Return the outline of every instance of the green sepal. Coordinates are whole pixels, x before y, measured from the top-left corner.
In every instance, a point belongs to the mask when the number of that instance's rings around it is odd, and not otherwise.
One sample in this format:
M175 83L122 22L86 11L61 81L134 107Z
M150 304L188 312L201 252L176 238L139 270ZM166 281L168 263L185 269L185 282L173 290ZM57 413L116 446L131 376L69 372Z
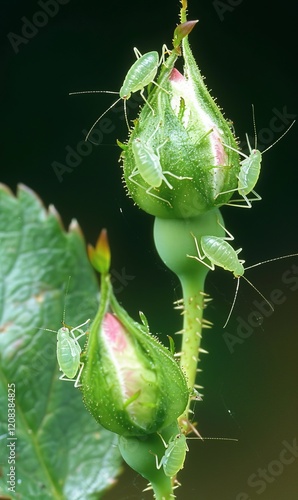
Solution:
M173 493L173 483L172 478L166 476L162 466L158 470L156 466L156 456L159 463L165 453L166 449L160 436L156 433L141 437L127 437L123 436L119 437L119 450L123 458L128 465L149 481L154 491L155 497L158 500L174 498ZM172 424L165 428L161 434L167 444L172 437L180 432L176 420Z

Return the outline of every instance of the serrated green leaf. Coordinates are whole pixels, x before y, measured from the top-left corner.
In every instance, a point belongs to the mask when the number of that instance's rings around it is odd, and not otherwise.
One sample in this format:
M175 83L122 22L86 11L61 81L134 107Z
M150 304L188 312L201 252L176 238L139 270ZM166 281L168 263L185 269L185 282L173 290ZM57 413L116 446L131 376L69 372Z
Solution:
M98 288L95 276L87 258L84 241L78 225L74 220L69 231L65 232L53 207L48 212L34 193L24 186L19 186L16 198L3 184L0 188L0 449L0 486L2 494L14 499L47 499L72 500L101 498L104 490L111 486L119 472L120 462L116 436L98 425L84 407L80 390L75 388L72 382L60 381L56 355L56 334L39 328L47 328L57 331L61 326L64 310L66 324L77 326L95 315L98 305ZM15 469L15 492L9 490L9 458L16 461L12 465ZM10 423L13 424L15 411L15 431L12 424L8 429L8 412L10 402ZM70 275L69 290L65 298L65 291Z

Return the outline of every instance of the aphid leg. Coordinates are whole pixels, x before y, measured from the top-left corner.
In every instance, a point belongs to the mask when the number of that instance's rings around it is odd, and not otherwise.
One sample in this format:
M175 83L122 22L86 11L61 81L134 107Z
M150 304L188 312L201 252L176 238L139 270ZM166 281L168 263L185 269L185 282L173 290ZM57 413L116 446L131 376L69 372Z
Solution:
M225 191L223 191L219 193L217 193L214 199L215 199L219 196L225 194L238 191L238 187ZM225 165L224 168L227 168ZM246 187L245 185L244 187Z
M242 196L242 199L233 199L228 201L225 205L238 207L241 208L251 208L252 206L251 202L258 201L262 200L261 196L255 191L253 190L250 192L255 196L252 198L248 198L246 195L239 193ZM239 192L239 187L237 187L237 188L226 191L221 192L216 195L215 199L219 196L223 194L227 194L228 193L237 191ZM242 189L244 189L248 186L242 186L241 190Z
M163 466L165 458L164 456L160 459L160 463L158 465L158 458L157 454L156 454L149 450L150 453L155 456L156 463L156 467L158 470ZM168 446L164 439L160 433L157 433L160 438L162 441L165 448L168 448Z
M179 180L190 180L194 179L192 177L180 176L176 175L171 172L167 171L163 171L163 174L167 174ZM168 183L168 188L169 186L171 190L173 187L169 184Z
M143 88L140 92L140 94L143 99L151 110L153 115L155 115L154 109L152 107L144 95L145 88ZM169 92L163 88L153 80L151 83L165 92L169 95L170 95L170 92Z
M65 381L74 382L74 387L76 388L81 386L83 384L79 384L79 381L84 367L84 363L82 361L80 364L80 368L77 377L73 379L67 378L65 374L63 373L59 378L59 380Z
M146 188L146 193L158 199L161 199L159 200L166 202L172 209L172 207L171 203L167 200L151 192L152 189L156 189L152 186L147 189Z
M217 224L226 232L228 236L223 237L223 239L228 241L232 241L234 240L234 236L219 222L219 219L217 219ZM240 249L235 253L240 253L238 252L242 250Z
M166 93L171 96L171 93L162 87L154 81L150 82L152 83L157 87Z
M262 199L253 189L251 192L252 193L256 196L253 198L248 198L246 195L239 193L242 197L242 199L237 199L229 200L225 205L238 207L241 208L251 208L252 206L251 202L254 201L258 201ZM221 195L230 193L235 192L239 192L239 186L236 188L225 191L223 191L217 194L214 199ZM246 189L247 187L248 186L244 185L240 187L242 188L240 189Z
M168 446L168 445L160 433L157 433L160 438L162 442L166 449Z
M251 208L252 206L251 202L258 201L262 200L261 196L255 191L253 190L250 192L255 196L252 198L248 198L246 195L242 194L243 199L233 199L228 201L225 205L238 207L241 208ZM223 194L229 192L228 190L227 192L219 193L215 198L221 194ZM245 203L246 204L241 203L244 199ZM238 189L237 187L236 192ZM237 203L239 202L240 204Z
M203 253L201 253L198 243L197 239L193 233L191 233L191 234L194 239L197 252L198 256L194 256L187 254L187 257L192 258L203 264L211 270L215 270L215 266L213 262L212 261L209 265L204 259L206 258L206 255Z
M233 241L234 240L234 236L228 231L226 227L225 227L217 220L218 225L226 232L228 236L223 237L223 240L229 241ZM242 250L242 248L240 248L234 251L238 255ZM239 259L239 263L244 264L245 262L245 260L241 259Z
M129 180L130 180L138 186L146 191L146 193L166 203L171 207L172 207L171 203L167 200L151 192L152 191L150 190L155 188L152 186L147 189L135 180L133 177L140 174L137 168L135 168L131 174L130 173Z
M159 470L162 466L164 462L164 457L161 458L160 463L158 463L158 456L155 454L154 454L156 462L156 468Z
M84 363L82 361L80 364L80 367L77 378L76 379L74 386L76 388L82 386L82 384L79 384L80 378L84 367Z
M171 53L171 51L167 48L166 44L163 44L162 49L162 53L160 59L158 63L158 66L160 66L161 62L165 63L165 61L164 57L166 53L170 55ZM139 59L142 55L139 50L135 47L133 48L136 58Z
M155 114L153 109L151 105L150 105L148 101L144 95L144 90L146 89L142 89L140 92L140 94L143 99L151 110L153 115ZM154 83L156 82L151 82Z
M172 52L169 50L166 44L163 44L162 48L161 57L158 64L160 65L163 61L163 63L167 68L165 61L165 54L171 55Z
M86 332L83 332L80 328L90 322L90 319L88 319L82 324L78 326L71 329L70 328L70 333L74 339L75 340L77 340L86 334ZM75 337L74 333L72 332L77 331L81 334L77 337Z

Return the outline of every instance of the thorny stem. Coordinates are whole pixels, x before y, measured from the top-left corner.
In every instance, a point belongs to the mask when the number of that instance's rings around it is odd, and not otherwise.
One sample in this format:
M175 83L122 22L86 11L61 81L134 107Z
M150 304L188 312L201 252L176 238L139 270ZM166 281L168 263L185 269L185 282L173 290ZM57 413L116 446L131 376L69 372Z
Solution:
M200 347L202 335L204 301L205 297L204 288L205 275L202 271L201 278L197 274L192 280L190 276L188 279L180 278L183 294L183 298L178 307L183 307L182 313L184 317L182 333L182 342L180 360L180 364L182 371L186 374L188 385L190 389L194 388L199 358ZM180 424L184 428L187 421L191 399L190 399L184 413L180 418Z
M183 23L187 21L187 0L181 0L181 4L182 6L180 12L180 17L181 23Z
M190 393L190 397L187 407L179 419L180 426L186 433L188 425L188 415L190 410L191 398L196 386L196 377L200 351L203 352L201 348L202 327L211 327L211 323L203 319L203 312L207 299L204 289L204 284L209 268L201 262L188 258L189 254L193 256L197 254L193 236L195 236L199 245L202 235L224 236L222 227L223 223L219 209L214 209L202 215L190 218L166 220L156 217L154 232L156 247L160 256L168 267L178 276L182 286L183 298L176 303L176 308L181 309L184 317L183 329L177 333L182 333L182 343L180 355L180 365L186 377ZM185 69L189 77L196 81L198 88L202 88L202 81L188 44L187 35L182 41L183 54L188 56L185 60ZM182 24L187 21L187 0L181 0L180 20Z
M206 265L194 259L187 257L197 255L194 239L194 235L199 243L203 235L224 236L223 221L219 209L214 209L200 216L187 219L168 219L156 218L154 226L154 236L156 248L161 258L169 269L175 273L181 282L183 297L180 301L176 302L176 307L181 310L184 317L183 329L177 333L182 333L182 340L180 365L186 377L191 396L195 385L199 355L202 332L202 328L210 326L209 322L203 319L203 313L207 297L204 291L204 285L209 269ZM187 431L188 416L191 399L179 421L184 431Z
M157 482L151 481L151 485L154 492L154 498L157 500L171 500L175 497L173 493L173 491L171 479L163 474L160 474Z

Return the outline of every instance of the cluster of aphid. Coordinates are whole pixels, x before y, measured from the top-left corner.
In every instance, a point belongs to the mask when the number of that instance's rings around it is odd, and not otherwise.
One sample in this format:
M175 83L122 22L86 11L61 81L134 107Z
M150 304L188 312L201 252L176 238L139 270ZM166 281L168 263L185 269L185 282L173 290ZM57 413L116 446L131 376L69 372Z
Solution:
M160 160L160 149L167 143L167 139L157 146L153 147L154 137L161 125L158 122L157 126L147 141L145 142L139 137L134 138L132 142L132 150L135 162L135 166L128 179L140 188L145 190L147 194L169 205L169 201L159 196L156 192L163 182L167 185L169 189L174 189L166 176L182 180L187 179L191 181L192 177L178 176L171 172L163 169ZM126 103L133 93L140 91L141 96L153 114L155 113L144 93L145 89L151 84L160 87L154 80L162 61L165 65L165 55L170 53L169 49L163 44L161 58L157 51L151 51L142 55L136 47L133 49L137 59L127 73L119 92L109 91L91 91L73 92L69 95L92 93L109 93L118 94L119 98L101 114L93 124L86 136L86 140L88 140L92 131L105 114L110 110L122 99L124 104L124 113L127 126L129 131L131 130L128 119ZM146 188L135 179L139 175L148 186ZM127 146L118 141L118 145L125 150ZM162 91L168 93L168 91L161 88Z
M193 235L197 252L197 255L188 255L188 257L195 259L212 270L217 266L229 271L233 273L234 277L238 280L235 294L233 302L224 326L225 328L229 320L234 307L238 291L240 277L242 277L257 291L268 304L271 309L274 309L271 304L244 275L245 270L273 261L290 257L297 255L296 253L267 260L244 268L243 265L245 261L237 258L242 249L235 250L228 242L234 240L232 234L225 228L223 228L226 232L228 236L224 237L219 237L208 235L200 237L200 247L195 236ZM249 156L240 151L234 150L245 159L240 162L240 170L237 176L238 180L238 187L227 192L237 191L243 199L230 200L226 205L235 206L241 208L252 208L251 202L261 200L261 198L254 190L260 174L262 155L276 144L290 129L294 125L295 121L293 121L286 131L272 144L265 150L261 153L257 148L256 140L257 138L254 114L254 107L253 110L253 120L255 136L255 148L251 147L247 134L246 137L249 150ZM251 198L246 197L251 193L255 196ZM234 149L227 145L224 145L229 148ZM240 202L244 200L245 204Z
M172 186L166 176L182 180L193 179L187 176L178 176L167 170L163 170L160 159L160 149L166 144L167 140L154 148L154 137L160 126L159 122L146 144L138 136L132 140L132 150L135 162L135 166L128 179L145 190L147 194L170 205L170 202L157 194L159 188L163 182L172 190ZM92 126L87 135L86 141L95 126L106 113L122 99L124 103L124 109L127 126L129 126L126 108L126 102L134 92L140 91L145 102L151 107L144 94L145 88L150 84L156 84L155 79L158 69L162 62L166 65L165 54L171 52L163 45L161 58L155 50L142 55L135 47L134 51L137 59L128 72L121 87L119 92L103 91L96 91L76 92L72 94L106 92L119 94L119 98L106 110L100 116ZM239 279L249 267L243 268L244 260L239 260L238 255L241 249L236 250L227 242L233 240L232 235L226 230L228 237L219 237L208 235L201 237L200 242L193 234L197 255L187 255L197 260L212 270L217 266L229 271L238 279L236 291L232 307L228 316L225 326L230 318L238 291ZM243 208L251 208L253 201L262 200L254 189L260 174L262 155L276 144L289 130L296 122L292 122L286 131L271 145L261 153L257 148L256 140L254 149L252 148L246 135L249 151L249 156L225 143L225 147L234 151L244 158L240 163L240 169L237 175L238 183L236 188L221 192L216 195L215 199L224 194L236 192L240 195L242 199L232 199L226 204ZM149 186L146 188L136 180L137 175ZM256 139L256 133L255 120L253 119L255 135ZM260 262L255 265L260 265L264 262ZM252 198L247 196L253 194Z
M166 145L166 140L157 146L154 146L154 137L160 126L159 122L146 143L136 136L132 143L132 151L135 161L135 167L129 177L130 181L146 190L146 194L158 199L162 202L169 203L166 199L159 196L157 190L164 181L169 189L173 188L167 176L183 181L192 177L178 176L167 170L163 170L160 159L160 149ZM245 268L243 266L244 261L239 259L238 255L241 249L235 251L228 242L235 238L225 229L228 236L218 237L210 235L202 236L199 242L194 234L193 235L197 255L186 255L213 270L218 266L233 273L238 280L234 300L226 324L230 317L236 299L239 283L239 278L243 276L245 270L263 264L259 263ZM155 79L158 69L162 62L166 65L165 54L170 52L163 46L161 58L155 50L142 55L135 47L134 51L137 59L128 72L119 93L119 98L98 118L89 131L86 138L87 141L92 130L105 114L122 99L124 103L124 110L127 126L129 126L126 108L126 101L138 90L150 109L151 107L144 94L145 88L151 84L156 84ZM238 192L242 199L233 199L226 204L233 206L251 209L251 202L262 199L254 190L259 177L262 158L262 154L273 146L273 144L262 153L255 147L251 148L247 137L249 156L227 144L223 146L243 156L237 176L238 184L236 188L218 193L216 197L227 193ZM80 379L84 365L80 360L81 348L78 340L87 333L80 329L91 320L87 320L79 326L72 328L67 327L63 320L63 326L57 333L57 356L60 369L63 373L60 379L74 382L75 388L80 386ZM160 437L165 447L165 453L159 461L156 454L156 465L157 469L163 468L164 474L172 479L183 466L186 453L188 449L185 434L179 431L166 442L160 434ZM145 187L136 180L137 175L149 186ZM72 94L106 92L108 91L88 91L86 92L76 92ZM265 261L267 262L287 257L283 256ZM278 140L284 136L294 123L290 126ZM248 198L251 193L254 198ZM75 336L76 331L79 335Z

